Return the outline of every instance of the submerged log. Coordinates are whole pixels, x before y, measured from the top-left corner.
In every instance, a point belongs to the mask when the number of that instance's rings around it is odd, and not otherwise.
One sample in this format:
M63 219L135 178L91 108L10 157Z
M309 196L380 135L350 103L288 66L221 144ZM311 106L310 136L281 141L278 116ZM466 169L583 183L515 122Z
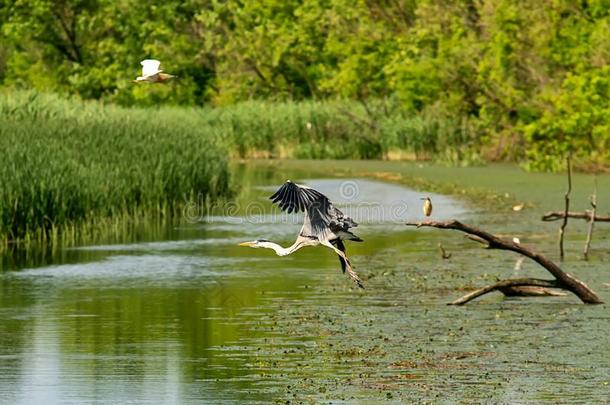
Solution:
M449 221L438 221L408 222L406 226L425 227L432 227L442 229L453 229L466 233L469 238L478 242L485 244L487 249L509 250L520 254L533 260L542 266L554 276L556 280L545 280L526 278L504 280L475 291L451 303L451 305L461 305L475 298L493 291L508 287L520 287L527 286L564 289L577 295L586 304L600 304L604 302L586 284L564 271L557 265L546 257L527 248L519 243L503 239L480 229L464 224L456 220Z

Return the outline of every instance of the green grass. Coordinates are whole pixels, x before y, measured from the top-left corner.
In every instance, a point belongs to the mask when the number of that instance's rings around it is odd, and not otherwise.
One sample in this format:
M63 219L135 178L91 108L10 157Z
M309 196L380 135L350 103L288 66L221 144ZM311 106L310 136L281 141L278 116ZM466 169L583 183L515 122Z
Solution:
M319 101L283 102L249 101L221 108L193 110L198 112L203 122L226 145L232 156L241 158L262 157L309 159L433 159L456 162L472 161L475 156L475 136L473 128L440 112L431 110L417 115L406 113L397 108L385 112L380 101L368 110L359 103L347 101Z
M187 119L173 110L127 109L100 104L61 99L53 96L24 92L0 97L0 180L0 240L5 242L36 239L45 240L82 224L98 224L106 218L124 218L137 215L172 216L189 198L216 198L228 193L229 176L226 152L209 136L202 132L196 121Z
M471 161L474 154L473 130L433 110L413 117L395 108L388 112L385 105L371 103L368 112L362 104L351 102L291 102L275 103L253 101L220 108L169 107L149 108L127 108L27 91L17 91L0 96L0 177L2 181L0 192L0 242L54 238L63 232L77 235L81 224L94 224L96 230L108 219L154 216L172 217L188 199L214 199L228 194L230 181L227 161L232 158L270 157L306 159L379 159L383 158L436 159L456 162Z

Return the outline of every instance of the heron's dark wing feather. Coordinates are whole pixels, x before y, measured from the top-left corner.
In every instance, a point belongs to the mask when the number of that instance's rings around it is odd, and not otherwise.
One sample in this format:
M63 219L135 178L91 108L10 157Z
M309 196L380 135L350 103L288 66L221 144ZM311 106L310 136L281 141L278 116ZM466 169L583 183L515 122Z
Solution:
M341 211L334 207L328 198L318 191L306 186L302 186L287 180L270 198L273 202L279 205L280 209L289 213L296 212L304 212L306 213L301 235L308 237L316 237L319 239L327 238L336 230L346 231L351 227L358 226L351 218L345 216Z
M279 202L280 209L289 213L291 213L294 202L294 195L295 197L294 190L291 188L287 188L282 194L281 199Z
M274 204L283 201L285 199L287 190L291 187L287 187L287 184L283 184L270 198Z
M297 197L298 199L298 205L297 212L304 211L305 211L306 201L306 196L303 194L305 193L298 193Z
M288 213L292 213L298 203L297 200L297 194L295 188L291 188L287 190L287 193L285 201L284 201L282 209L287 211Z
M296 184L290 181L286 181L270 198L273 203L277 203L281 209L290 213L295 212L307 211L311 205L322 201L322 204L330 204L327 197L317 191L307 187Z
M330 231L329 225L336 219L334 213L335 213L334 208L327 198L317 200L308 207L307 214L309 217L313 233L317 236L325 232Z

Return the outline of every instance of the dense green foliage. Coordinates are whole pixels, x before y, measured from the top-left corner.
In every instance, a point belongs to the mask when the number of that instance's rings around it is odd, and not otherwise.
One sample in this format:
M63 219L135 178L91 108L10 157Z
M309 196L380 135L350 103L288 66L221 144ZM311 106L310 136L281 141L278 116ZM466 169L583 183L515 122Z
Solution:
M193 122L173 111L145 109L127 109L100 104L68 101L53 97L21 92L0 99L0 147L2 159L0 165L0 241L34 238L45 239L64 229L100 219L140 213L157 216L172 215L188 198L212 198L228 193L228 171L226 154L210 140L200 134Z
M568 151L585 162L607 164L610 157L610 88L610 0L556 0L543 2L519 0L401 0L378 2L363 0L166 0L160 3L129 0L16 0L0 2L1 35L0 48L0 82L6 87L33 87L47 91L76 93L85 98L98 98L126 105L154 105L161 103L225 105L254 98L271 100L344 99L398 105L402 115L424 120L436 113L467 125L477 140L478 150L486 159L527 159L532 169L556 169ZM169 86L136 86L130 81L139 73L139 61L147 56L159 58L169 72L179 75L179 80ZM377 119L391 119L393 112Z

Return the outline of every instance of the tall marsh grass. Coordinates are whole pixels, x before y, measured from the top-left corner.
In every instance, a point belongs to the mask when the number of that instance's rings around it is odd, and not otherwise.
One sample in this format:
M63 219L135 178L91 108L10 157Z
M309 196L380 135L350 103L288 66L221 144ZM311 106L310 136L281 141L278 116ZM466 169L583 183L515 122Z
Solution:
M202 135L200 129L192 122L169 110L126 109L94 103L61 99L54 96L23 92L0 97L0 238L3 242L30 239L46 239L63 230L103 218L123 217L135 214L171 215L185 200L195 195L213 198L227 194L229 177L226 152L216 145L215 140Z
M363 104L347 101L309 101L276 103L261 101L251 101L221 108L198 110L206 126L226 145L232 156L241 158L258 157L317 159L389 159L393 157L415 159L433 159L461 163L468 161L476 154L476 135L474 127L467 122L452 117L438 108L428 110L418 114L408 113L395 107L389 110L380 107L367 109Z
M26 91L0 95L0 241L18 240L30 238L45 239L67 228L74 229L79 223L139 215L143 213L162 215L172 214L185 200L194 196L214 199L228 193L229 181L227 159L259 157L326 159L438 158L450 161L460 161L471 158L475 138L470 127L433 111L417 115L403 113L399 108L374 110L357 102L315 101L274 103L253 101L220 108L163 107L155 108L126 108Z

